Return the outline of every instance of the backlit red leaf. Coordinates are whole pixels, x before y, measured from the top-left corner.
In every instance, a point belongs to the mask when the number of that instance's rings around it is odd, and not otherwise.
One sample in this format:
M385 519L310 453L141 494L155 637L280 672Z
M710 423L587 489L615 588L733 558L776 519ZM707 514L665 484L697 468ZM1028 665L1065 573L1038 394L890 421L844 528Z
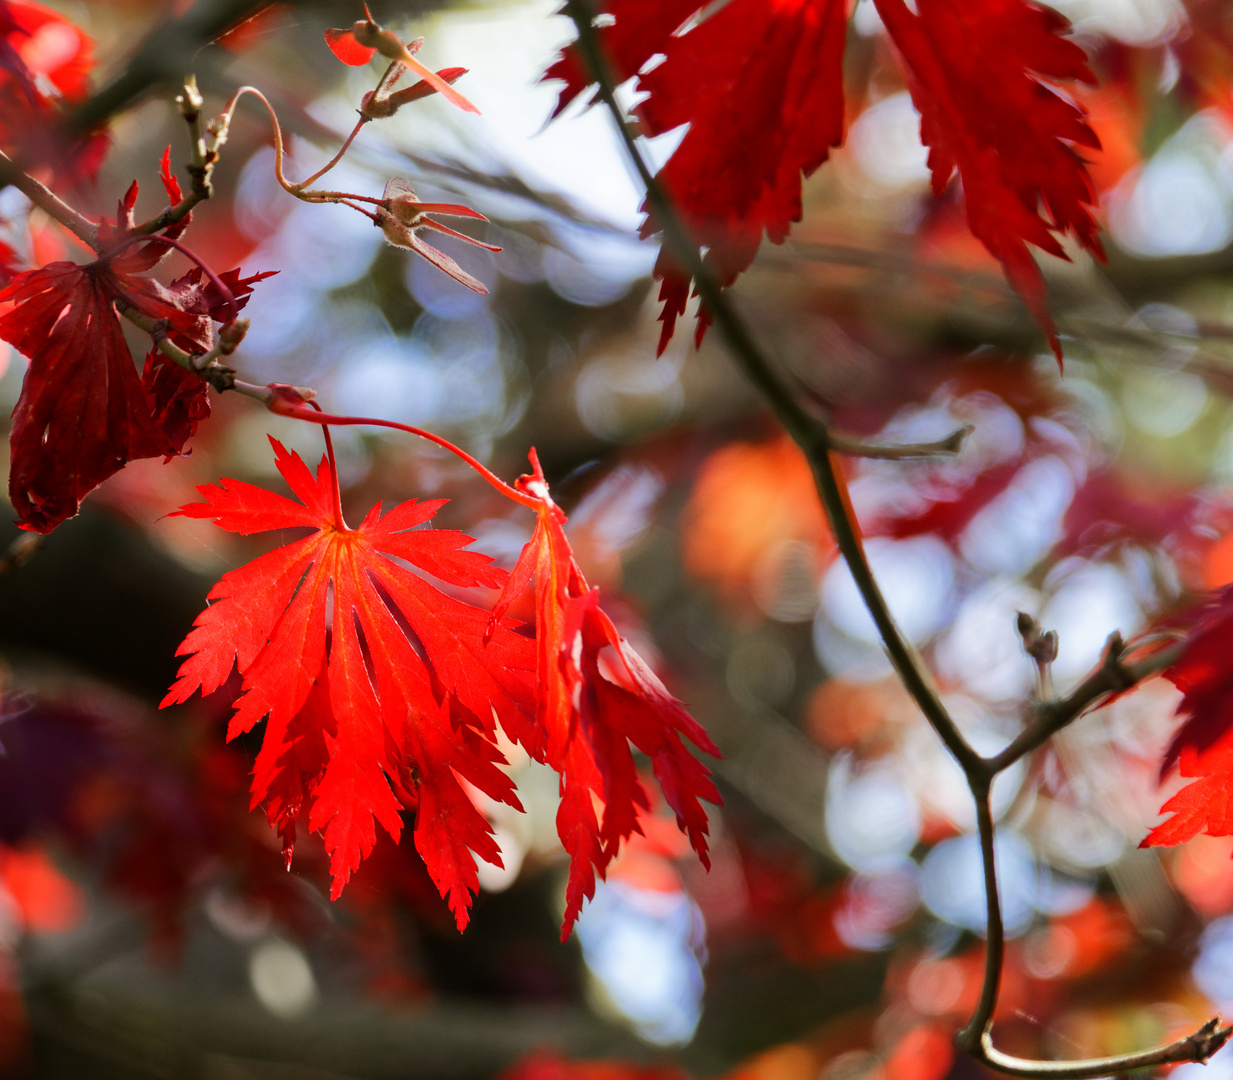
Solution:
M233 479L199 489L206 500L177 511L243 534L304 526L316 531L222 577L179 652L188 657L163 704L182 702L199 689L206 695L219 687L236 665L244 680L229 731L231 738L266 719L265 740L254 771L253 802L263 801L289 856L297 822L306 814L309 829L324 831L336 898L375 842L377 821L397 840L403 804L416 803L415 844L462 929L478 884L474 855L500 864L490 827L459 784L463 779L496 800L519 806L512 783L498 767L502 757L489 739L498 721L509 730L525 729L533 708L533 644L503 620L484 641L490 615L443 593L407 567L408 563L456 586L502 586L506 576L485 556L463 549L471 539L457 532L421 529L442 503L409 501L382 514L379 504L352 530L337 515L335 478L324 458L314 477L300 458L272 440L279 469L297 498L293 500Z
M560 774L561 801L557 817L558 833L571 861L562 938L566 938L585 900L594 896L596 874L602 877L624 841L642 830L638 821L650 808L629 744L648 756L665 797L702 862L708 866L707 818L699 800L722 802L708 770L685 748L682 735L709 754L720 756L712 740L622 637L599 605L599 591L590 588L577 565L564 532L565 516L552 500L537 458L531 451L532 473L519 479L517 488L539 501L537 525L493 611L494 625L515 597L534 582L536 614L536 668L539 691L535 739L524 746Z
M361 46L350 29L326 29L325 34L326 44L337 59L349 66L361 66L369 62L376 53L377 49Z
M1233 835L1233 670L1227 661L1233 642L1233 587L1215 595L1201 611L1182 658L1164 673L1184 694L1176 712L1185 719L1167 751L1161 769L1162 777L1176 764L1181 776L1194 780L1165 803L1160 812L1173 815L1150 832L1141 846L1175 845L1203 832L1213 836Z
M721 284L728 285L751 264L764 232L773 243L781 243L801 214L801 177L810 175L842 140L844 111L842 60L848 24L846 0L731 0L682 34L673 33L704 7L696 2L647 3L643 0L613 0L596 6L615 20L596 32L619 81L639 75L637 88L650 94L636 111L649 135L658 135L688 123L689 131L658 176L698 243L707 249L706 261ZM689 298L690 279L662 252L654 271L661 284L662 353ZM544 77L564 80L557 113L591 81L575 46L569 47ZM644 238L660 229L651 214L641 228ZM649 58L662 52L663 62L642 72ZM700 311L699 340L710 318Z
M1095 83L1082 49L1063 36L1070 24L1056 12L1022 0L920 0L912 11L903 0L875 0L875 5L901 57L914 103L921 115L921 138L928 147L934 194L940 194L957 170L963 185L969 225L973 233L1002 264L1010 282L1028 304L1061 363L1061 348L1047 307L1043 280L1026 244L1066 258L1057 237L1070 231L1084 248L1104 258L1091 208L1096 200L1086 164L1075 147L1098 150L1101 144L1086 121L1084 110L1054 90L1049 81L1068 80Z

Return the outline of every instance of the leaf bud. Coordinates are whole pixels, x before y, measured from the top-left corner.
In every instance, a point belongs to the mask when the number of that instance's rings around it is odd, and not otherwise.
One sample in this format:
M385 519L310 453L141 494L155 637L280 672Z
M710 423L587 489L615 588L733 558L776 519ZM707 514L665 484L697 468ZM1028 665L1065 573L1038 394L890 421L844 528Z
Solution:
M219 333L219 350L224 355L231 355L243 340L251 324L250 320L246 318L238 318L223 326Z

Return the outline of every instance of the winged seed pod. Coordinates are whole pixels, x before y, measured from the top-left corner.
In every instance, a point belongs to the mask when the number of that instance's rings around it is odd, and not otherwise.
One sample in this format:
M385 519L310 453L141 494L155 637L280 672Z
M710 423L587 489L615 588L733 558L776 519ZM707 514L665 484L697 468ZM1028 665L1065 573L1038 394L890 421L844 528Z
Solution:
M430 69L416 59L413 54L420 46L409 47L398 35L376 23L365 4L365 19L357 21L349 29L329 29L324 33L327 45L337 58L350 66L358 66L368 63L376 53L406 66L431 85L449 101L465 111L479 114L479 109Z
M387 182L378 212L378 223L390 245L411 249L425 258L451 277L477 293L487 295L488 290L482 283L462 269L451 257L421 240L417 235L418 230L424 228L433 229L493 252L499 252L500 248L483 242L452 229L428 217L429 212L488 221L486 217L471 208L458 204L419 202L409 182L396 176Z
M392 89L406 70L406 66L400 62L395 61L390 66L375 90L364 94L359 112L364 119L369 121L391 117L404 105L437 93L436 86L422 79L407 87L392 93ZM452 84L469 70L461 67L450 67L437 70L436 75L445 82ZM409 48L414 49L422 42L422 38L410 43Z

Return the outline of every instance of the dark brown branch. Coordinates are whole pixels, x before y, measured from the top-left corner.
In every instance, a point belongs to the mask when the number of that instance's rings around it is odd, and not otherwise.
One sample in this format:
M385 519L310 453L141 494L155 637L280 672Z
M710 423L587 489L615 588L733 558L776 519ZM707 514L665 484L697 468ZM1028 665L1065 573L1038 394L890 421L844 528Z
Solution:
M976 806L978 827L982 858L987 910L986 951L985 970L980 999L970 1022L956 1035L956 1042L960 1047L978 1058L982 1057L982 1040L989 1030L993 1013L997 1003L1004 957L1004 930L997 882L994 827L990 801L990 779L979 783L969 773L968 780Z
M1184 1062L1204 1062L1222 1048L1233 1033L1233 1027L1221 1027L1221 1016L1217 1015L1205 1023L1194 1033L1167 1045L1138 1053L1100 1058L1065 1061L1033 1061L1004 1054L993 1047L990 1032L984 1032L979 1049L972 1052L976 1059L1004 1074L1035 1080L1091 1080Z

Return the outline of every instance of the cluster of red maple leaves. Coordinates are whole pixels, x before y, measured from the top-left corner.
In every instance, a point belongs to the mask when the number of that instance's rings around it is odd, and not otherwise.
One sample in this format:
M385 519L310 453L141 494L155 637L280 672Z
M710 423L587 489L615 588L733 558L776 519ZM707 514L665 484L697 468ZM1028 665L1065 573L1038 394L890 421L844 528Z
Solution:
M499 864L500 850L469 789L516 808L519 800L497 749L499 731L560 773L559 834L571 860L565 931L650 804L633 750L645 755L681 827L705 863L707 823L701 800L720 801L715 785L685 743L715 755L715 745L619 633L572 557L564 521L532 450L532 471L512 485L487 477L536 516L534 534L508 575L454 531L425 529L440 501L373 508L357 528L345 523L331 450L314 471L274 441L276 463L295 500L232 479L201 488L202 500L176 511L242 534L305 527L312 533L222 577L180 651L187 658L164 705L217 691L237 668L243 680L229 736L267 724L251 785L290 857L299 826L323 831L336 897L376 840L376 823L398 838L404 812L414 811L414 842L461 929L478 886L475 858ZM1 294L0 336L31 360L11 427L10 498L23 528L47 533L75 514L87 492L134 459L179 454L211 409L202 372L174 363L163 343L200 358L230 329L261 274L215 273L200 263L166 286L151 275L190 225L190 214L160 229L134 221L135 181L111 219L96 222L95 260L54 263L17 273ZM648 135L690 126L659 177L718 280L728 286L752 263L763 234L780 243L801 215L801 183L843 139L847 0L735 0L706 15L698 0L610 0L597 35L617 80L636 77L647 97L635 111ZM1094 81L1084 53L1053 10L1018 0L875 0L918 110L935 193L961 178L970 229L997 259L1040 323L1060 362L1061 350L1029 244L1063 258L1062 235L1100 257L1093 186L1082 151L1100 147L1081 107L1051 84L1059 80ZM88 175L98 166L102 134L58 146L55 157L29 141L32 131L55 133L68 108L85 94L90 42L64 19L27 0L0 1L0 145L18 165L51 164L51 177ZM1200 780L1166 807L1182 813L1148 842L1174 842L1197 831L1233 832L1233 823L1206 808L1227 790L1233 759L1222 749L1229 679L1217 656L1230 598L1200 625L1173 677L1186 691L1187 724L1171 757ZM459 69L434 74L413 58L414 48L368 18L326 37L339 59L359 66L378 54L422 76L405 100L437 91L462 108L475 108L451 86ZM421 226L451 232L425 214L460 210L417 202L404 181L361 213L471 288L483 287L413 235ZM666 251L659 255L664 349L688 303L691 280ZM558 112L594 81L572 47L545 76L564 81ZM312 412L302 395L272 386L271 408L325 427L342 419ZM140 376L120 327L126 313L156 329ZM419 572L458 588L500 589L492 610L447 595ZM533 628L506 616L512 602L527 589L535 594ZM160 176L172 207L184 198L165 155ZM74 49L38 47L51 28L74 37ZM699 310L699 339L711 317ZM642 234L659 230L652 214Z

